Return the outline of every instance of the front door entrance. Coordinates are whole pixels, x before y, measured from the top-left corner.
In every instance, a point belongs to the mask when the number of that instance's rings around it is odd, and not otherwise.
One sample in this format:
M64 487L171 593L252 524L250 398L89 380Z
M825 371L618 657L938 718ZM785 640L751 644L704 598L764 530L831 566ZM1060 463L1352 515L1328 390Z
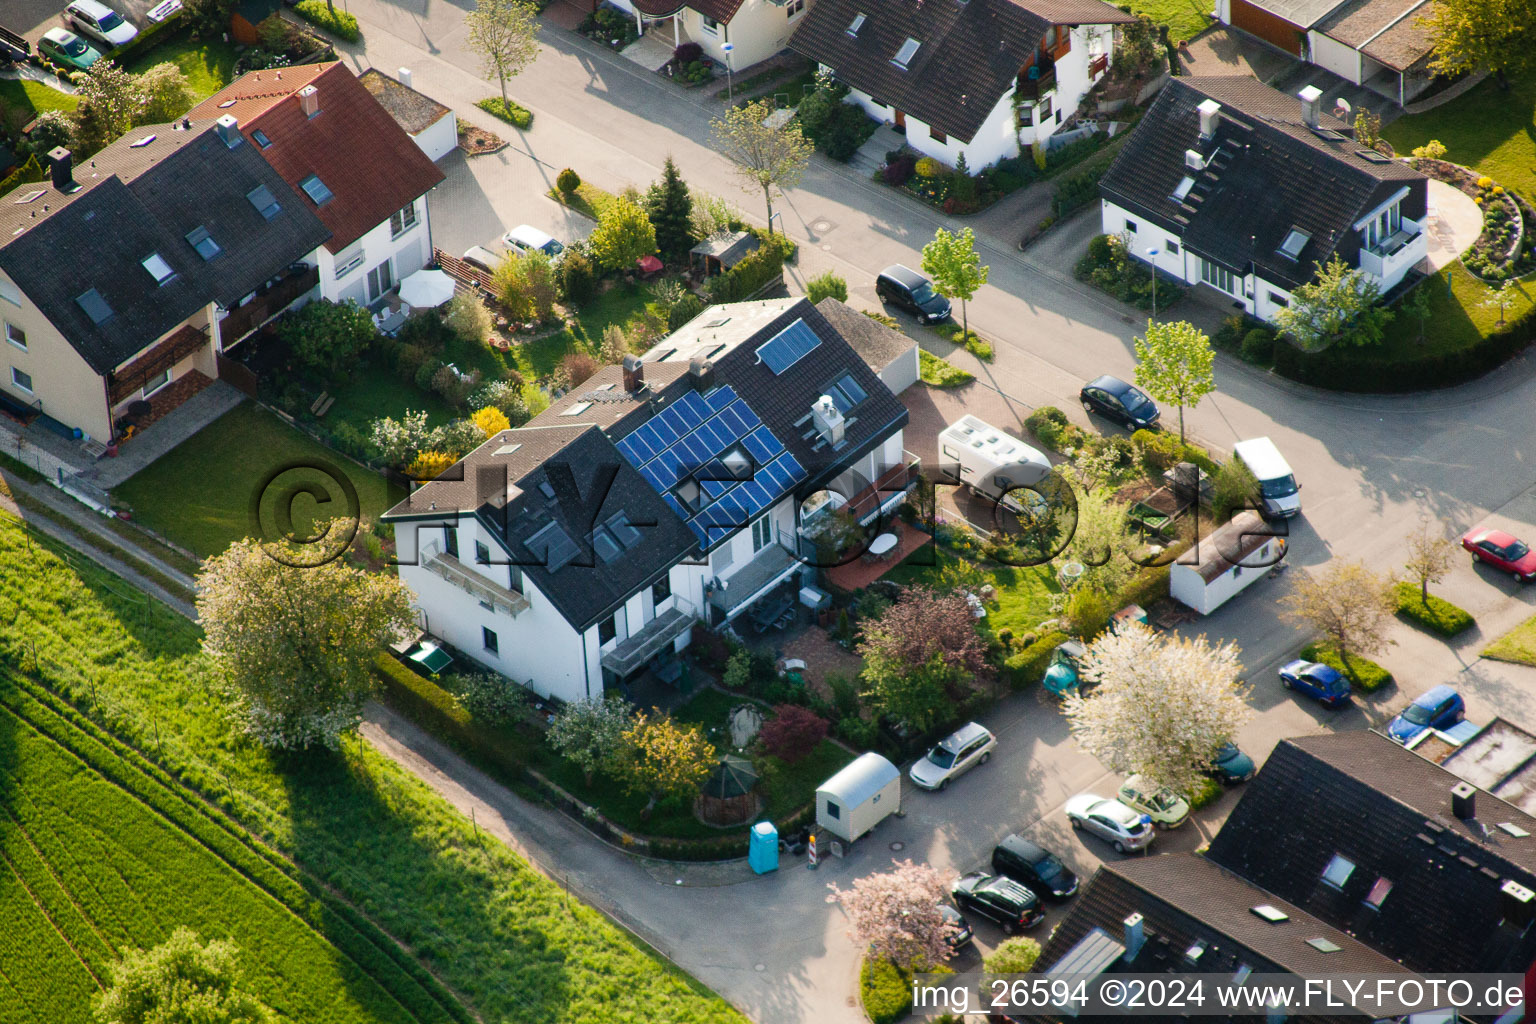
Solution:
M894 125L897 130L904 132L906 127L905 122L905 117L904 112L896 109L894 116Z

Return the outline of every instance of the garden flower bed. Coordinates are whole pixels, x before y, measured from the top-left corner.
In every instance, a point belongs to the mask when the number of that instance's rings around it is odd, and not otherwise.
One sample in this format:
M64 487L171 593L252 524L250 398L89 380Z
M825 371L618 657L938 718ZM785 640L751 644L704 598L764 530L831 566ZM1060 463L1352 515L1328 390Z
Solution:
M1420 159L1412 162L1418 169L1429 176L1452 186L1474 199L1484 213L1483 231L1461 260L1469 271L1481 279L1497 281L1513 275L1520 276L1536 268L1536 261L1524 244L1525 226L1536 214L1529 204L1488 177L1463 166L1442 160Z

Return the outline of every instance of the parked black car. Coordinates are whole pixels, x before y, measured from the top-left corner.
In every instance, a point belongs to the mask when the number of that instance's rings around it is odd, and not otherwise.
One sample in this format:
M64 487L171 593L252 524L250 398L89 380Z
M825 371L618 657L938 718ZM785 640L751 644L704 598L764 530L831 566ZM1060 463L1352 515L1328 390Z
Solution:
M1161 413L1154 402L1136 387L1116 377L1104 375L1084 386L1080 392L1080 398L1085 410L1091 414L1096 413L1121 425L1131 431L1156 428Z
M953 925L956 930L946 935L946 941L952 952L957 952L972 941L975 935L971 926L958 909L948 904L940 903L939 908L946 923Z
M996 922L1005 933L1013 934L1038 923L1046 916L1039 899L1031 890L1011 879L1000 876L990 876L983 872L973 872L958 879L952 890L952 895L960 910L973 912Z
M1010 834L1002 839L992 854L992 866L994 870L1018 882L1034 892L1056 900L1066 900L1077 893L1079 880L1058 857L1034 843L1016 834Z
M951 303L935 291L927 278L905 266L897 264L888 267L878 275L876 282L877 296L884 302L905 310L924 323L940 323L951 316Z

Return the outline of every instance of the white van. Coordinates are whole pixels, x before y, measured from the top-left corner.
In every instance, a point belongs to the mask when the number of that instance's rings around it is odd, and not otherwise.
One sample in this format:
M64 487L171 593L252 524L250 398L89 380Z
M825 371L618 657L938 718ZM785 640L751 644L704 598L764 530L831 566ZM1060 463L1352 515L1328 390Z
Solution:
M1302 512L1298 484L1290 467L1268 436L1239 442L1234 447L1234 456L1242 461L1258 481L1262 511L1268 518L1291 518Z

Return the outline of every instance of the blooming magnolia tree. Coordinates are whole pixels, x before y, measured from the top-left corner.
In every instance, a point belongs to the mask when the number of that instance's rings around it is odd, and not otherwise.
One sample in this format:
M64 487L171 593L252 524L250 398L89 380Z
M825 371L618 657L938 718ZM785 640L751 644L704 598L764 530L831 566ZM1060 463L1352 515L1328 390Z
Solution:
M926 969L945 960L951 951L946 941L953 931L940 912L940 904L948 896L949 882L938 870L927 864L916 864L909 859L893 863L893 870L856 879L848 891L829 883L828 902L841 905L851 924L850 937L861 946L867 946L872 954L906 969Z
M1076 693L1068 698L1063 708L1077 743L1116 772L1141 774L1153 783L1187 795L1195 790L1202 769L1210 766L1212 754L1252 716L1237 678L1243 671L1237 646L1227 642L1211 648L1203 636L1193 640L1159 635L1140 623L1130 623L1103 635L1089 647L1080 672L1084 681L1098 684L1086 697Z

